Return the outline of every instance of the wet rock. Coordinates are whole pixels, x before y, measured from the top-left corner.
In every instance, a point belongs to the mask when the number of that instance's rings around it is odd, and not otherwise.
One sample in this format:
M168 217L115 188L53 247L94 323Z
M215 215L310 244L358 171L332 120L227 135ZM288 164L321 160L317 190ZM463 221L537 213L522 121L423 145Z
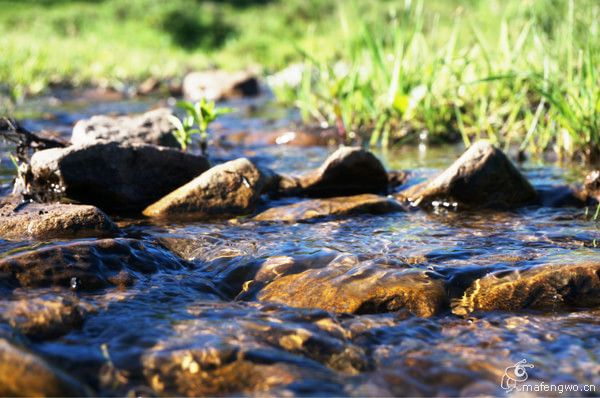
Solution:
M539 198L539 203L545 207L580 207L585 206L586 202L587 202L586 193L575 187L565 186L553 186L551 187L538 187L537 191Z
M160 108L139 115L123 116L110 116L100 115L94 116L89 119L80 120L75 125L72 132L71 141L73 145L84 145L93 143L100 140L111 141L122 143L136 143L158 145L179 148L179 144L173 135L174 128L172 124L169 120L169 115L173 115L169 108Z
M279 387L300 393L303 387L307 391L322 392L326 387L334 389L339 394L338 377L330 368L353 375L367 366L364 352L347 341L344 331L330 315L321 311L279 309L266 307L232 306L222 309L203 306L195 309L193 305L189 312L196 314L196 319L177 323L174 328L175 336L146 351L142 359L144 374L151 388L160 395L210 396L231 394L235 395L267 392Z
M393 199L372 194L362 194L353 196L306 200L294 204L271 208L255 216L253 220L262 221L280 221L289 222L306 221L314 219L332 216L338 217L361 214L384 214L392 212L402 211L403 208L400 203Z
M382 164L372 153L357 147L342 147L329 156L318 169L297 179L293 185L289 182L281 186L283 193L291 195L304 195L316 197L326 197L367 193L377 193L386 192L388 185L388 176Z
M25 190L44 193L47 198L66 197L83 203L96 205L104 209L114 211L129 211L141 209L197 176L209 168L209 162L203 157L186 153L173 149L141 144L123 145L113 142L44 150L37 152L32 156L29 181L25 184Z
M585 177L583 193L588 200L592 200L596 202L600 202L600 170L594 170Z
M203 98L210 100L219 100L238 97L255 96L259 94L260 90L258 79L250 73L244 71L230 72L219 70L214 71L192 72L185 76L183 83L183 91L184 97L190 100L197 101Z
M526 270L502 271L489 274L479 279L475 280L460 299L453 300L452 311L458 315L466 315L474 311L515 311L525 309L553 310L569 308L592 308L600 306L600 262L589 262L576 264L549 264L537 266Z
M443 280L431 277L427 272L409 268L401 269L371 262L360 263L354 256L341 255L325 267L307 270L302 272L283 275L269 284L256 295L259 300L281 303L295 307L318 308L334 312L364 314L369 313L392 312L405 309L419 316L433 316L447 307L446 296Z
M398 171L394 170L396 171L388 171L388 181L389 189L391 190L402 185L407 182L407 181L409 177L409 173L405 171Z
M91 393L86 387L65 373L24 347L19 345L4 337L0 337L0 396L87 396Z
M0 285L8 288L27 287L62 287L68 289L88 291L113 286L123 287L131 285L135 280L145 274L150 274L163 270L184 268L188 264L160 247L134 240L117 238L88 241L78 241L71 243L55 245L18 253L0 260Z
M81 326L85 313L91 310L90 306L81 304L76 297L59 296L54 294L47 294L34 297L24 295L4 301L0 301L0 317L25 336L37 339L55 338Z
M177 215L189 217L200 218L231 217L251 213L258 202L263 191L268 183L268 179L252 162L245 158L241 158L213 167L193 180L177 189L146 208L142 214L149 216L156 216L160 217Z
M116 232L117 228L107 215L94 206L84 205L61 204L57 203L50 204L24 203L19 204L14 198L0 203L0 239L48 239L64 237L76 237L103 236Z
M398 198L420 206L435 206L436 202L456 203L459 208L512 208L537 202L537 194L531 185L506 156L504 153L486 141L479 141L471 146L463 155L441 174L427 181L399 193Z

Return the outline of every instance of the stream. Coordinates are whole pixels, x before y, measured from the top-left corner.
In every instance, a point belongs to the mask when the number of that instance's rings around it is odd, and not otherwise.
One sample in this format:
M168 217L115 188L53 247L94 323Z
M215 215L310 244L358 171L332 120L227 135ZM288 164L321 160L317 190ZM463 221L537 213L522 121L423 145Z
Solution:
M205 395L330 396L446 396L505 395L501 383L507 369L524 359L533 365L524 384L573 385L580 389L566 395L593 396L600 392L600 307L576 301L554 306L550 295L532 309L517 291L546 293L545 286L570 275L570 269L558 274L545 271L550 267L570 264L595 273L596 282L571 278L568 295L600 295L600 228L585 208L528 206L517 210L453 211L444 209L322 219L295 223L256 222L242 218L234 221L175 221L110 215L120 229L114 242L86 250L93 238L41 241L0 241L0 260L25 253L48 252L31 258L47 262L49 278L88 259L97 271L124 282L85 286L97 282L85 272L69 286L51 283L31 288L0 289L0 327L18 331L29 350L85 387L87 393L106 396ZM67 97L60 99L38 98L19 107L24 126L33 131L48 130L67 141L74 121L97 114L142 112L157 105L160 99L80 99ZM318 167L336 147L272 145L255 140L242 146L213 143L208 149L213 163L244 156L277 172L299 175ZM280 129L300 119L296 112L277 107L269 97L226 103L238 111L220 118L213 133L226 140L244 131L253 134ZM446 168L465 150L461 144L438 147L412 147L374 152L388 170L410 170L412 181L422 180ZM416 306L436 306L442 309L419 317L404 307L392 312L367 302L351 313L336 313L303 303L352 300L366 289L386 289L393 279L395 289L410 289ZM585 167L529 161L519 167L536 189L581 182L589 170ZM494 305L478 310L461 311L464 292L476 279L494 274L498 278L476 286L488 290ZM270 284L271 295L286 296L290 305L270 300L260 290L262 276L269 271L283 276ZM0 181L3 194L9 194L14 171L3 146ZM296 198L265 198L258 209L297 202ZM522 284L519 275L529 275L536 274ZM535 394L561 396L555 390ZM582 391L586 385L594 385L595 391ZM436 289L444 290L440 300Z

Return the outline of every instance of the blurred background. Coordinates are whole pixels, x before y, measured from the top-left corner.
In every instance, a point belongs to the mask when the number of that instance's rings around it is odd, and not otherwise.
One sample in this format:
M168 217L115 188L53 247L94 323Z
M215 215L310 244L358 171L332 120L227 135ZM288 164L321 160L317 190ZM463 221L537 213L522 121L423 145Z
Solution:
M598 76L600 3L593 0L491 0L399 1L269 0L164 0L92 0L84 1L36 0L0 1L0 93L14 103L57 86L83 86L120 87L150 78L180 80L188 71L214 68L229 70L251 69L266 78L279 102L300 109L305 120L323 125L338 125L375 145L386 146L425 137L431 140L472 140L483 136L505 146L514 145L538 153L550 150L572 157L595 161L600 153L600 84Z

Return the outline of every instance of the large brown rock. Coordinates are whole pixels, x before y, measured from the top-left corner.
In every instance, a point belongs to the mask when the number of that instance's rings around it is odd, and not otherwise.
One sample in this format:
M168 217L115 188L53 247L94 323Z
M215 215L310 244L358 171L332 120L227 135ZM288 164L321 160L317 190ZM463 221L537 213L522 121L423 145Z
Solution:
M121 143L138 143L172 147L180 147L173 134L174 128L173 124L169 120L169 116L173 114L169 108L160 108L139 115L127 116L111 116L99 115L86 119L78 121L74 126L71 138L72 145L84 145L93 143L99 140L114 141Z
M177 269L187 266L185 262L167 251L151 244L131 239L118 238L76 242L49 246L22 252L0 259L0 287L9 288L18 288L59 287L70 289L87 291L114 286L124 287L132 284L140 275L153 273L168 269Z
M506 156L503 152L486 141L479 141L471 146L463 155L441 174L427 181L399 193L398 198L409 202L416 206L422 206L426 207L435 206L436 202L447 203L452 207L465 208L512 208L537 202L537 193L531 185Z
M516 311L524 309L552 310L574 308L594 308L600 306L600 262L585 262L572 264L547 264L538 266L525 270L501 271L488 274L474 281L461 298L453 300L452 311L458 315L466 315L474 311Z
M108 216L96 207L87 205L78 205L54 203L53 204L19 203L14 198L0 203L0 239L48 239L66 237L83 237L108 235L117 231L116 225L110 220Z
M284 194L293 195L303 195L315 197L326 197L367 193L379 193L386 192L388 185L388 176L381 162L370 152L357 147L342 147L329 156L318 169L293 181L286 179L281 188Z
M253 220L262 221L280 221L291 222L304 221L331 216L340 217L361 214L384 214L403 210L402 205L397 201L393 199L373 194L362 194L353 196L305 200L294 204L271 208L255 216Z
M252 162L245 158L241 158L213 167L193 180L177 189L146 208L143 213L147 216L164 216L175 215L199 218L226 217L248 214L254 209L267 183L267 178Z
M407 268L398 268L370 262L360 263L355 257L342 255L326 266L283 275L265 286L257 295L258 300L280 303L295 307L318 308L334 312L364 314L369 313L392 312L405 309L418 316L432 316L447 308L447 298L443 280L431 277L426 271Z
M117 211L129 211L141 209L197 176L209 168L209 161L203 157L190 154L173 149L142 144L122 145L114 142L50 149L37 152L31 157L31 164L26 183L17 184L25 191L32 191L51 199L63 196L83 203L96 205L106 210Z
M25 397L38 396L87 396L91 393L85 386L64 372L52 365L23 346L16 344L10 339L0 336L0 396L21 396Z
M252 96L258 95L260 91L258 79L250 73L244 71L230 72L219 70L212 71L192 72L185 76L183 83L183 91L184 97L190 100L197 101L203 98L210 100L220 100L230 98Z

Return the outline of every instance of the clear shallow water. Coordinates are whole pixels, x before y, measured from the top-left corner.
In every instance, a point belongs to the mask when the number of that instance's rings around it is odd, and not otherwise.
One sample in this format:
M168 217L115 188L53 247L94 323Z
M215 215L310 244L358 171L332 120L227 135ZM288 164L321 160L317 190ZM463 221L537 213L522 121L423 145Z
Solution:
M250 293L267 264L295 264L303 269L337 267L345 261L353 265L344 283L380 269L402 272L409 270L422 271L444 282L450 298L461 294L473 280L491 272L518 270L522 272L546 264L600 263L600 229L581 208L554 208L532 207L510 212L412 212L293 224L266 224L241 219L234 222L152 222L140 219L116 219L122 229L121 237L144 241L153 250L173 253L188 261L183 267L159 267L157 272L143 273L132 265L138 253L115 254L110 261L133 267L133 284L124 287L95 290L57 286L1 292L3 309L34 301L66 300L81 313L76 323L59 319L56 333L49 337L29 332L33 349L92 388L96 394L238 395L242 394L303 395L442 395L505 394L499 385L506 368L524 358L536 366L529 373L529 383L595 384L600 392L600 315L595 308L557 308L478 311L463 317L452 315L450 306L430 317L416 317L405 310L357 315L336 314L316 308L298 308L264 301ZM300 174L318 166L334 148L316 147L255 146L242 148L213 148L213 156L224 159L244 155L279 172ZM29 119L26 127L53 129L64 135L76 119L98 113L143 111L157 101L54 105L34 103L30 107L44 110L46 117ZM449 165L463 150L459 147L421 149L411 148L377 153L389 169L410 169L415 179L424 178ZM295 117L291 113L242 101L235 104L243 110L223 120L220 133L277 128ZM523 171L537 189L582 180L585 168L526 163ZM47 246L61 246L61 242L0 242L1 258ZM67 267L80 261L81 256L66 254L63 260ZM2 181L8 185L10 168L4 168ZM265 201L264 208L291 200ZM22 326L24 321L12 317L11 323ZM598 395L578 392L568 395ZM109 262L100 255L101 265Z

